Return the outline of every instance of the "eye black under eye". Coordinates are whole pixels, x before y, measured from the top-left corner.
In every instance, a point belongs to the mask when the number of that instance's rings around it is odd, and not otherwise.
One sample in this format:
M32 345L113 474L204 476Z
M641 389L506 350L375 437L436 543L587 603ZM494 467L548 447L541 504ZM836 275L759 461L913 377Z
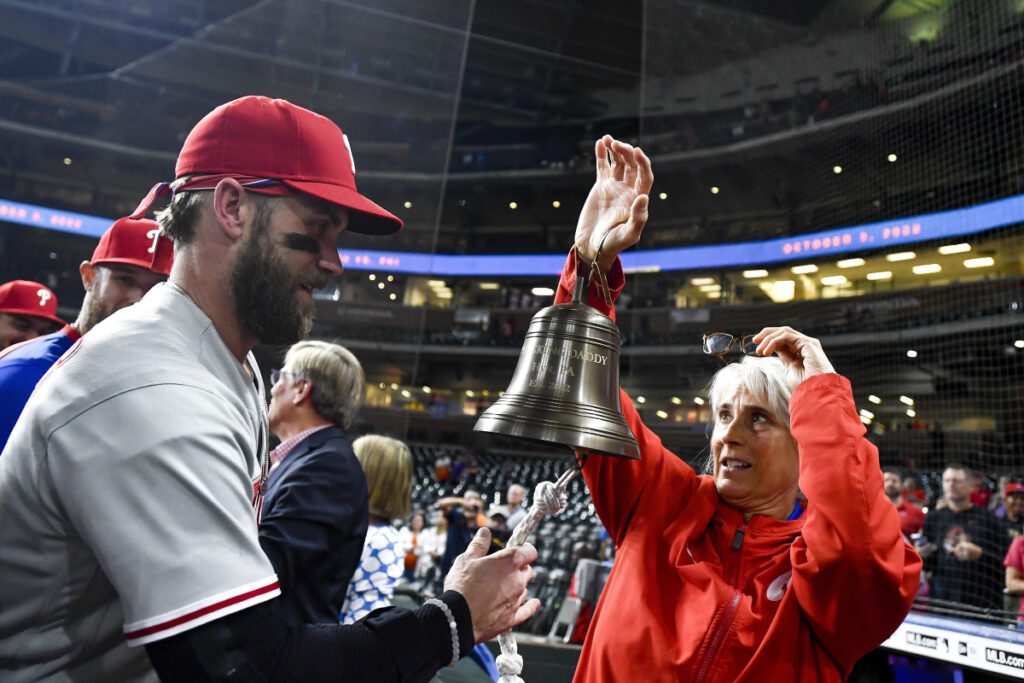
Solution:
M297 233L286 233L283 238L283 245L289 249L315 254L320 252L320 245L316 240L308 236Z

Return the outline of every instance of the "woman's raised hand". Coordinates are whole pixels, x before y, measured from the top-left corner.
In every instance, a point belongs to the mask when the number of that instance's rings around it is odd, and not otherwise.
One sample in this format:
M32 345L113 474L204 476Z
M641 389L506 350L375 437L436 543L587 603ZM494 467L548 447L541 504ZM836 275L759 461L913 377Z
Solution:
M752 338L757 345L757 353L764 356L777 355L785 366L787 383L793 390L804 380L815 375L836 372L825 354L819 341L788 327L766 327Z
M575 236L575 244L580 255L587 262L593 261L600 250L599 266L607 273L621 252L638 242L648 217L649 192L653 184L653 175L649 159L642 150L605 135L595 143L596 179L581 212Z

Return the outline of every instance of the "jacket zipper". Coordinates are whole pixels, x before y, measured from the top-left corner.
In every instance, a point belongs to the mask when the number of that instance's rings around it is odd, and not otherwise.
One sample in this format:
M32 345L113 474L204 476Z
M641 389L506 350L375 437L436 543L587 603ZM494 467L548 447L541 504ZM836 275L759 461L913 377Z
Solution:
M695 683L699 683L704 680L730 628L739 606L741 591L737 588L712 637L711 643L699 670ZM745 524L736 530L732 545L733 550L740 552L747 528ZM737 556L736 563L730 582L735 587L737 579L741 557Z

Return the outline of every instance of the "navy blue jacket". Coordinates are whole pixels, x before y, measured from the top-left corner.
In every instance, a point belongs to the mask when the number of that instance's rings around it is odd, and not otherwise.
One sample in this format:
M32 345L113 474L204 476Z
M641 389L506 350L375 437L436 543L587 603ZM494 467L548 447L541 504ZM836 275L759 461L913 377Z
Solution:
M270 476L262 510L259 532L260 543L275 569L280 583L282 614L290 624L324 623L337 624L349 583L360 560L369 519L367 486L364 473L343 430L332 425L315 433L299 443Z

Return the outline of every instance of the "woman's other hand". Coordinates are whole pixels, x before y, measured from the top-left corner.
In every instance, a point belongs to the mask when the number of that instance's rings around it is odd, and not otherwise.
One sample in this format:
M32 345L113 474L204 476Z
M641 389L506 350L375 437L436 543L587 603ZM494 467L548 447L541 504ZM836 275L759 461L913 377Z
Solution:
M595 142L596 180L581 211L575 236L575 245L581 257L588 263L594 260L600 248L599 267L607 273L621 252L638 242L648 217L649 192L653 184L653 174L650 161L643 151L606 135Z
M819 341L790 328L790 327L766 327L754 336L753 340L757 345L757 354L764 356L777 355L785 366L787 383L794 390L801 382L815 375L836 372L823 351Z

